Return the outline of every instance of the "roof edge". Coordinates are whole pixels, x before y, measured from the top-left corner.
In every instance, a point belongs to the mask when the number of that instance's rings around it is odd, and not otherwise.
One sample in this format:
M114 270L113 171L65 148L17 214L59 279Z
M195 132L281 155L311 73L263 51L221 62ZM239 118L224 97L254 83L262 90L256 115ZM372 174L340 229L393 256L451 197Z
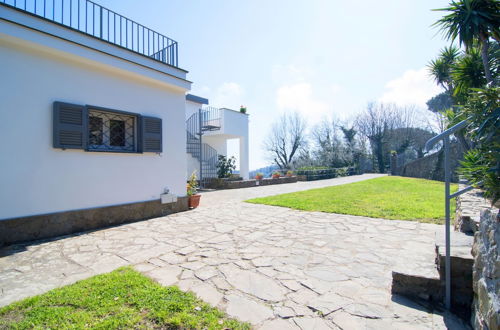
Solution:
M186 100L189 101L196 103L203 104L204 104L208 105L209 101L207 98L205 98L191 94L186 94Z

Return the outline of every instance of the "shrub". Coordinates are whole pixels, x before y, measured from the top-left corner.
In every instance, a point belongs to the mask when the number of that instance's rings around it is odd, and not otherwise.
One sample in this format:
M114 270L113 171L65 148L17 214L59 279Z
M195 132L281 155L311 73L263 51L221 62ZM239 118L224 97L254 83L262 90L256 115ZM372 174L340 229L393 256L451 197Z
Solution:
M348 168L338 168L337 170L336 168L336 173L338 177L343 177L348 175Z
M227 178L231 176L236 167L235 163L236 161L235 157L234 156L230 157L229 158L223 155L218 155L217 172L218 178Z
M490 198L494 204L500 199L500 105L499 97L500 87L489 87L484 89L475 89L462 109L460 113L469 118L470 123L466 129L467 134L476 145L476 146L465 154L464 159L459 170L472 185L480 187L485 190L485 196Z

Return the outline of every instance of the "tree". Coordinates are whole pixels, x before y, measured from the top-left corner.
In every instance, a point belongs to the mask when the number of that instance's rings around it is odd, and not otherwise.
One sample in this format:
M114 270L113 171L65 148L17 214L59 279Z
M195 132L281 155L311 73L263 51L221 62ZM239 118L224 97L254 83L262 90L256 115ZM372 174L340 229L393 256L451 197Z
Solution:
M434 78L437 84L444 88L449 94L454 90L452 82L451 74L453 66L459 56L460 52L458 48L453 46L443 48L437 59L432 60L428 65L429 72Z
M306 128L306 120L298 113L296 112L291 114L287 113L283 114L272 126L272 129L264 143L264 147L276 165L278 165L281 170L287 170L292 168L294 159L302 149L306 147L307 143L305 134Z
M394 151L399 155L405 154L406 161L423 157L425 153L425 143L436 134L433 133L425 129L417 127L398 127L391 131L388 138L388 142L390 150Z
M439 26L444 33L445 37L453 42L458 38L459 44L465 45L467 53L478 41L480 46L481 56L486 79L488 83L492 83L493 81L489 65L489 58L488 54L490 37L500 43L500 31L499 27L500 17L500 2L497 0L460 0L458 1L451 1L450 6L445 8L435 9L438 11L445 11L450 12L435 23L434 26Z
M439 94L433 97L426 102L429 111L436 113L440 113L452 108L453 104L453 100L452 97L448 91Z
M469 95L471 88L476 88L484 86L486 82L484 70L481 59L480 52L476 47L472 47L465 53L459 53L457 48L449 47L442 50L438 58L430 62L428 66L430 74L433 76L437 84L443 87L445 91L430 99L427 103L429 111L438 112L445 115L451 127L453 123L457 123L463 119L459 114L458 108L465 103ZM466 139L463 131L455 132L455 135L459 140L465 150L470 150L470 142ZM497 66L494 62L492 66L495 77L497 74ZM496 47L491 47L492 55L495 55Z
M391 141L397 140L399 145L398 148L400 152L404 152L411 142L411 134L412 130L415 125L415 115L416 111L414 107L410 106L403 107L392 104L376 103L369 103L366 110L357 117L355 125L359 132L369 140L372 151L373 159L377 163L378 171L384 174L386 165L389 164Z
M476 48L473 47L466 53L459 57L453 67L453 70L451 75L454 82L455 89L454 93L456 104L464 104L467 98L471 88L479 88L485 85L487 81L481 59L480 51Z
M363 151L359 148L357 138L357 132L354 126L344 125L340 126L340 128L343 134L345 144L344 153L344 158L347 166L353 166L359 169L360 165L360 161L363 154Z
M381 103L380 104L374 103L369 103L366 110L356 118L356 127L365 137L369 139L374 158L377 162L378 171L381 173L385 173L385 168L386 164L385 159L386 148L385 148L390 130L394 127L394 120L392 112L392 106Z
M356 141L355 140L356 135L357 133L354 126L353 125L350 129L347 125L343 126L340 126L341 129L343 133L345 141L349 146L354 146Z
M339 167L344 166L343 147L342 142L338 135L338 128L334 121L324 118L321 122L314 127L311 135L315 146L315 148L313 153L318 165L332 167Z

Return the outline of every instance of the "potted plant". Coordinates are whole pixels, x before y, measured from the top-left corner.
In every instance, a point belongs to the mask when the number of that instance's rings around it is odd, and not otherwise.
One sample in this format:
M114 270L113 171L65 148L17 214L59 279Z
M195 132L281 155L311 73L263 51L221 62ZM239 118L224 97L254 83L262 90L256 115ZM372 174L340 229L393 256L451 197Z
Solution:
M247 108L245 106L241 105L240 108L240 113L246 114L247 110Z
M289 170L288 170L286 174L287 177L292 177L293 175L293 171Z
M264 176L263 173L259 173L261 172L257 173L256 172L255 179L258 180L262 180Z
M272 174L272 178L275 179L281 178L279 177L281 176L280 172L276 171L275 170Z
M194 171L191 175L188 182L187 186L188 206L190 208L195 208L199 206L201 195L197 193L198 184L197 182L196 171Z

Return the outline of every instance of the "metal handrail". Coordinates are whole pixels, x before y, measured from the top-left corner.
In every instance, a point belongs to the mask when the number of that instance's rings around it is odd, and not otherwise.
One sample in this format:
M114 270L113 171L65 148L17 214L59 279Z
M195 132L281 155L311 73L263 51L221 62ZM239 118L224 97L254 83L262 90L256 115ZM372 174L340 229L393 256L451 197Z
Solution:
M429 152L439 140L443 140L444 156L445 187L445 243L446 247L445 268L445 305L448 310L451 308L451 261L450 252L451 248L450 218L450 200L464 193L473 189L473 187L469 186L453 194L450 194L450 182L451 175L449 151L450 149L450 141L448 137L468 125L468 119L467 119L460 122L436 136L430 139L426 142L425 149Z
M450 128L435 136L430 139L426 142L425 147L426 151L428 152L432 149L435 144L446 137L449 137L450 135L463 128L467 125L468 122L467 119L458 123Z
M0 0L0 4L37 16L107 42L172 66L178 67L178 43L174 40L163 35L94 2L89 0Z

